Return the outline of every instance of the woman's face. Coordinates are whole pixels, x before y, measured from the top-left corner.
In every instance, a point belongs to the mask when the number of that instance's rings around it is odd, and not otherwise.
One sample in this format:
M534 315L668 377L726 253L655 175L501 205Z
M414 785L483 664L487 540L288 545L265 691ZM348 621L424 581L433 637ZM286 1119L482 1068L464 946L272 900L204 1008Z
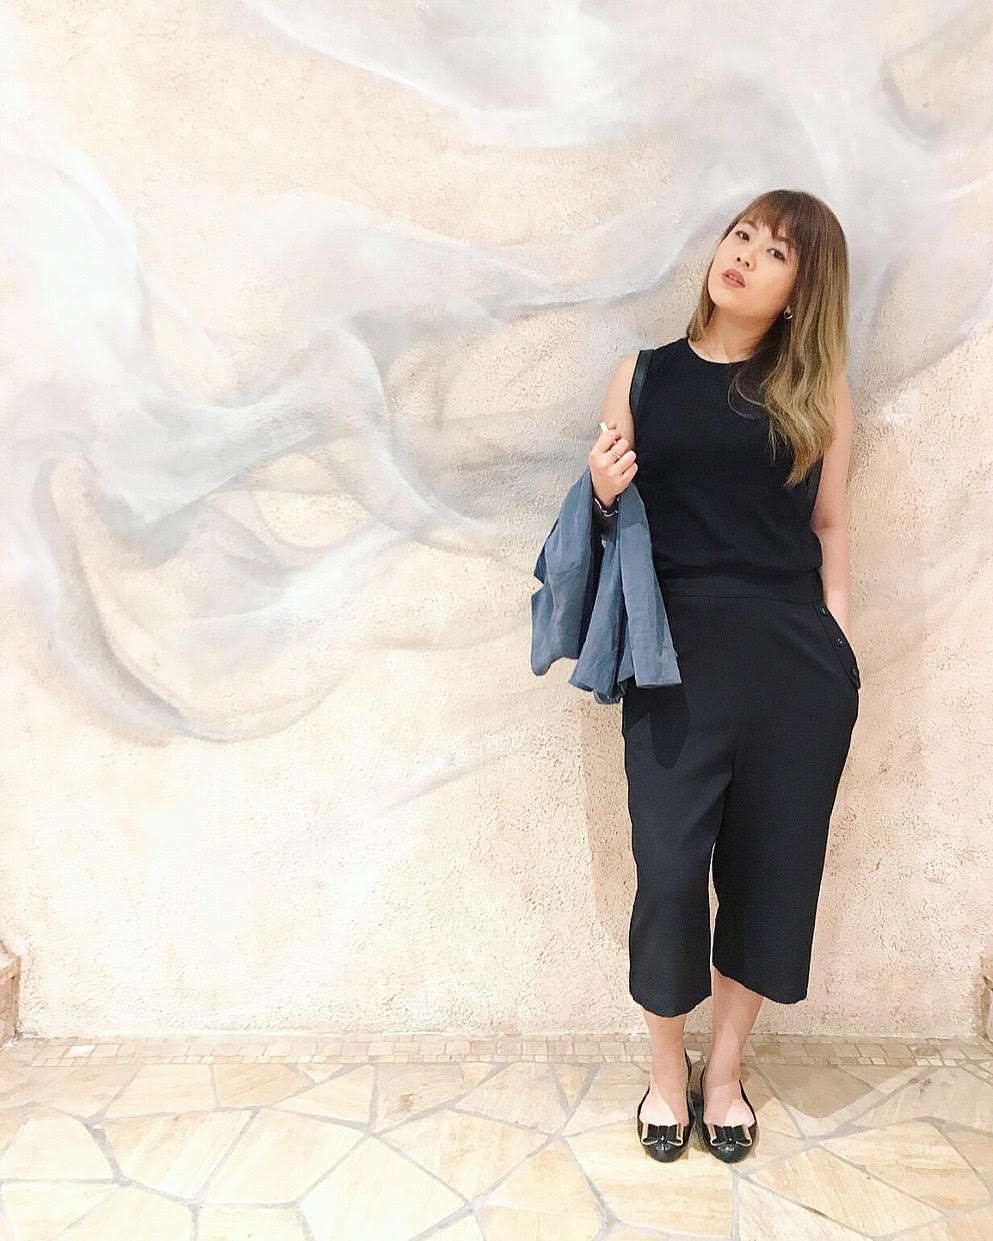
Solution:
M797 256L788 242L782 237L774 237L768 227L746 218L739 220L718 247L708 275L708 291L715 304L725 310L751 318L774 319L788 304L797 273ZM741 284L726 279L724 273L729 270L738 274Z

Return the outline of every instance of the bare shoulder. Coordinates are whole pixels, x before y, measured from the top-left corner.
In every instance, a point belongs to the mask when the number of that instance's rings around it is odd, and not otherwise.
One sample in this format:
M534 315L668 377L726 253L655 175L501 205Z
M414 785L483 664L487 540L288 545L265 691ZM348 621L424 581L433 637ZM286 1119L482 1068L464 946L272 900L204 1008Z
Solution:
M615 368L614 374L626 377L630 380L633 374L639 356L640 355L637 352L623 355L618 362Z
M634 425L629 403L630 391L638 356L636 352L622 356L618 361L608 382L600 418L606 423L615 422L622 437L628 440L630 445L634 445Z

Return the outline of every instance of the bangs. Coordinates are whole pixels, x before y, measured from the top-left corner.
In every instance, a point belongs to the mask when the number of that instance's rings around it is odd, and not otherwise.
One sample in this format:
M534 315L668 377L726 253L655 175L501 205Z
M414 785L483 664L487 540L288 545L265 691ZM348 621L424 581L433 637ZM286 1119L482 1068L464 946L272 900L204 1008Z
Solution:
M784 201L776 196L771 199L760 198L746 208L739 218L749 218L767 227L775 239L781 239L787 243L798 257L806 252L813 235L814 223L797 202Z

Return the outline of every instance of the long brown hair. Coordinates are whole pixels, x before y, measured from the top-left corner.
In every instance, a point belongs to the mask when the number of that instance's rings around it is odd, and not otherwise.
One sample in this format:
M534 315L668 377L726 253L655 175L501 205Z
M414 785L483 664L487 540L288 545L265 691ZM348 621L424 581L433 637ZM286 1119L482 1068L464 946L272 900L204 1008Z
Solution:
M794 287L789 299L790 320L779 314L753 353L733 369L729 397L736 395L747 402L763 405L768 415L770 447L774 455L777 438L793 449L794 464L785 484L791 485L802 480L831 443L834 434L832 386L848 357L847 329L849 292L848 248L840 223L827 205L810 193L794 190L774 190L760 194L733 216L721 235L719 245L741 218L747 217L785 235L797 251L798 263ZM701 339L715 309L705 274L699 302L685 332L691 341Z

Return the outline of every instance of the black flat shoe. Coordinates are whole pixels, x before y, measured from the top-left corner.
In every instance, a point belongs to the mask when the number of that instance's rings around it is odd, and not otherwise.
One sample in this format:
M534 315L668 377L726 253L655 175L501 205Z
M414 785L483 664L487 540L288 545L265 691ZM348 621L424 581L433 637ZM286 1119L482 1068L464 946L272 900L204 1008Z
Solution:
M740 1079L738 1081L743 1100L751 1110L754 1118L752 1124L717 1125L704 1121L705 1097L703 1091L703 1079L706 1069L705 1065L700 1078L700 1106L699 1110L701 1132L705 1146L718 1158L727 1163L736 1162L742 1159L754 1148L758 1135L758 1121Z
M691 1065L688 1055L684 1050L687 1068L687 1086L686 1091L688 1115L688 1121L685 1125L677 1122L666 1124L656 1124L641 1119L641 1107L651 1090L651 1081L638 1107L636 1118L640 1140L645 1153L657 1161L670 1162L679 1157L688 1146L694 1120L694 1112L690 1090Z

